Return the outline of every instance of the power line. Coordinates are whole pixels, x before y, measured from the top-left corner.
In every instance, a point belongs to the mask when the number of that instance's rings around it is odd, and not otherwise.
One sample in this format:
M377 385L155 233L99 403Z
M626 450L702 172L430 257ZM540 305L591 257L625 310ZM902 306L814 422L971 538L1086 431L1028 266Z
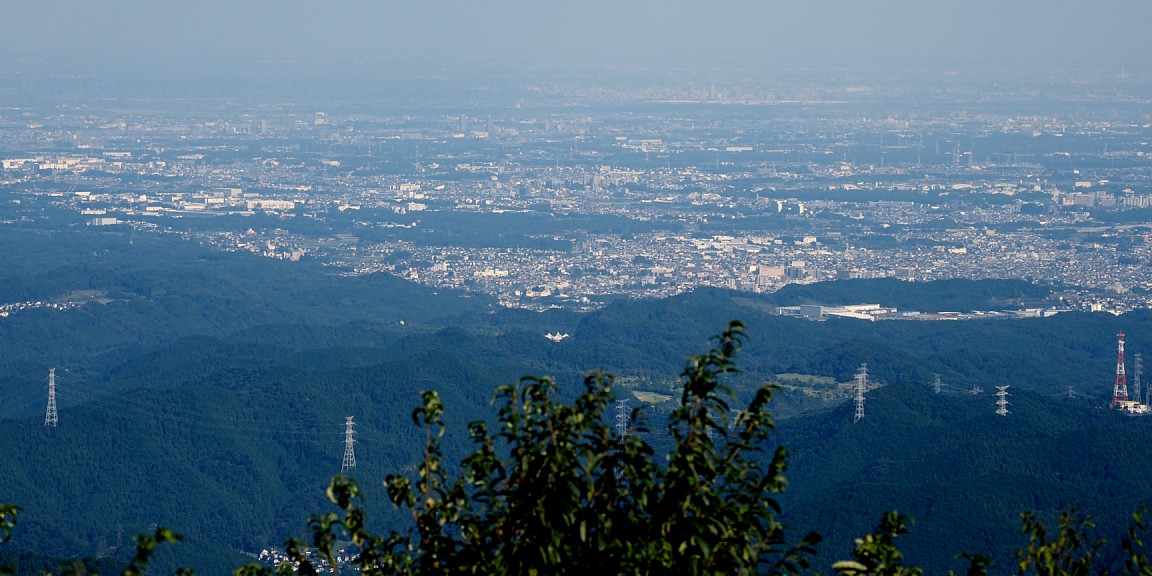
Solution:
M623 438L627 436L629 432L629 420L627 408L627 400L618 400L616 406L615 425L616 433L619 438Z
M1006 416L1009 412L1006 407L1009 403L1006 398L1008 395L1007 389L1009 388L1008 384L1003 386L996 386L997 391L996 395L999 399L995 402L998 407L996 411L997 415Z
M346 417L345 442L345 450L341 469L341 473L356 467L356 460L354 450L355 437L354 429L353 416Z
M148 419L166 422L194 433L221 434L234 433L253 439L267 439L282 445L310 446L320 450L328 450L322 446L330 446L338 442L347 443L334 432L328 432L322 420L309 421L300 426L299 420L256 420L248 418L249 414L223 415L218 411L209 410L183 409L167 406L162 410L158 410L156 405L136 395L119 398L110 396L76 407L78 411L96 417L102 416L125 422L137 422ZM388 444L396 440L385 433L356 430L356 442L360 443L365 438L371 438L369 444ZM368 432L362 439L362 432Z
M1137 402L1139 402L1143 399L1141 382L1142 368L1142 355L1139 353L1134 353L1134 366L1133 370L1134 374L1134 380L1133 384L1134 388L1134 396Z
M54 428L58 426L58 417L56 401L56 389L55 368L51 368L49 373L48 398L45 420L45 426Z
M865 393L867 389L867 364L863 363L855 376L855 406L854 423L858 422L864 418L864 409Z
M731 415L728 427L728 430L730 434L734 432L736 428L744 414L744 410L735 409L731 409L730 412Z

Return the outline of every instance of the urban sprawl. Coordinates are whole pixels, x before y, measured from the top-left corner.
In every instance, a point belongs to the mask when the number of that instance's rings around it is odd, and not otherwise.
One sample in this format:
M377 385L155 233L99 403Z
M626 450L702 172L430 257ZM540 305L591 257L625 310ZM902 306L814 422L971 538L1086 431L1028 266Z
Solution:
M1043 307L1123 312L1152 304L1152 107L1147 84L1109 78L1052 87L1041 98L1024 87L994 89L957 82L942 88L797 83L671 82L643 88L513 85L477 101L442 101L320 106L312 103L107 98L86 100L20 86L0 100L0 191L5 225L80 226L126 234L180 234L225 251L249 251L273 258L318 260L342 275L391 274L434 287L491 294L508 307L593 309L619 297L663 297L705 286L768 293L790 283L890 277L908 280L1015 278L1051 285L1058 296Z

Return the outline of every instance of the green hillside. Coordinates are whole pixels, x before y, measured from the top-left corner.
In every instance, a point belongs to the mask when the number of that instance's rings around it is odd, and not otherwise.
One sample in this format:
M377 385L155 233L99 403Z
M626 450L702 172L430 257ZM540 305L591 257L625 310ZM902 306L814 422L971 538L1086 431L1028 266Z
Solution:
M1015 309L1042 305L1049 293L1049 287L1020 280L986 280L950 279L927 283L913 283L889 278L870 280L848 280L801 285L797 284L788 285L771 295L771 301L780 306L815 304L829 306L865 303L873 303L905 310L933 312Z
M485 299L426 289L381 275L349 278L314 265L210 252L186 242L77 233L65 236L6 238L58 266L42 270L20 256L0 277L5 302L68 297L84 290L104 295L68 310L26 309L0 319L0 501L22 505L21 524L4 554L122 557L126 536L162 524L186 535L189 541L167 553L166 564L188 563L203 573L220 573L252 553L304 531L307 514L323 508L322 488L342 464L344 417L356 417L358 476L368 489L370 518L384 527L401 520L375 489L386 473L411 471L424 442L409 420L420 390L438 389L447 407L446 460L464 452L467 421L492 418L492 389L526 374L549 374L571 395L587 370L603 367L618 376L622 397L671 395L686 356L699 353L730 319L742 319L750 338L731 383L741 396L785 374L773 409L781 418L780 438L794 453L784 517L793 524L826 532L826 557L844 557L853 537L870 530L884 509L896 508L919 519L907 541L912 561L934 568L954 567L950 554L967 551L1000 554L1018 547L1018 512L1033 509L1049 515L1072 506L1095 513L1112 528L1152 496L1143 486L1152 469L1143 453L1152 419L1123 418L1105 409L1115 367L1115 333L1126 332L1129 354L1145 349L1152 335L1152 314L1065 314L1043 319L930 322L832 320L816 322L771 315L784 297L706 289L658 301L619 301L592 313L504 311ZM1035 295L1017 283L899 284L908 303L960 291L953 301L990 302ZM853 426L844 384L865 361L879 388L869 393L867 419ZM810 287L844 301L874 301L875 292L893 290L884 281ZM60 426L43 427L48 368L57 368ZM987 390L1011 384L1012 415L995 416ZM660 407L650 408L649 429L662 430ZM930 394L933 375L940 374L945 394ZM542 337L548 331L571 334L558 344ZM667 441L652 431L650 440L658 449ZM964 394L975 385L987 391L981 397ZM1079 399L1062 399L1071 385Z
M830 560L848 555L853 536L868 532L885 510L896 509L917 519L912 531L901 543L911 562L938 572L967 566L953 557L961 552L989 554L1000 567L1012 566L1012 552L1026 544L1019 532L1019 512L1032 510L1048 521L1070 508L1095 515L1102 535L1118 542L1131 513L1152 503L1147 481L1152 469L1147 453L1152 441L1152 417L1127 417L1103 408L1091 400L1054 398L1011 388L1009 415L996 415L993 394L934 394L925 386L894 384L868 393L865 418L854 424L851 405L823 415L790 420L780 427L780 441L790 447L794 456L789 475L791 491L783 501L786 521L798 528L820 528L826 538L825 558Z

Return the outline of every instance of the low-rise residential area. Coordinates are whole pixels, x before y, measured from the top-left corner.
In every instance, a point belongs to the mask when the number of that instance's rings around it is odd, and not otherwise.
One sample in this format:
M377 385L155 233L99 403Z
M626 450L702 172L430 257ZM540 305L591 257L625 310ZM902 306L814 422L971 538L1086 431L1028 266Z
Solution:
M0 102L0 192L3 226L82 226L117 234L180 234L220 250L248 251L272 258L320 261L342 275L389 274L432 286L491 294L507 307L593 309L619 297L663 297L705 286L768 293L788 284L859 278L896 278L904 280L1015 278L1052 285L1061 295L1059 308L1126 312L1152 303L1152 104L1145 83L1072 81L1039 107L1022 108L1011 88L959 83L945 87L822 85L740 81L701 83L670 78L654 86L551 90L535 85L505 87L484 101L429 100L376 108L369 102L320 108L314 103L177 101L160 98L81 100L16 86Z

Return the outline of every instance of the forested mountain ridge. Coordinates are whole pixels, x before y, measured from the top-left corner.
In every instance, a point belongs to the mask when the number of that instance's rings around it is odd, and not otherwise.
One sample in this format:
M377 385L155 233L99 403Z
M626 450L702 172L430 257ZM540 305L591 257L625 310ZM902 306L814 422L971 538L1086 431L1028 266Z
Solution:
M867 531L885 508L899 508L923 519L913 530L931 540L963 518L980 518L971 532L997 538L1018 531L1017 512L1027 508L1049 512L1071 506L1108 514L1131 511L1147 500L1141 482L1152 470L1140 451L1152 419L1124 418L1103 408L1111 394L1117 331L1128 333L1129 354L1143 350L1152 332L1152 314L1063 314L1043 319L930 322L811 321L775 316L771 309L795 295L761 295L706 289L658 301L619 301L589 314L501 310L482 298L433 291L383 276L344 277L310 264L210 252L185 242L95 235L57 237L59 267L44 269L19 261L0 281L6 301L61 298L87 289L103 296L68 309L29 308L0 319L0 499L25 508L11 549L69 556L111 554L122 537L158 523L188 536L170 561L186 561L204 573L217 573L244 560L237 552L252 552L302 532L306 515L323 507L322 487L341 467L344 417L354 416L358 432L356 476L369 488L387 473L411 470L423 444L409 417L421 389L439 390L452 424L444 446L449 455L463 452L466 421L492 418L492 389L526 374L551 374L569 394L589 369L603 368L618 376L620 397L646 391L671 396L685 357L699 352L731 318L744 320L749 338L732 383L740 396L782 375L788 382L771 408L783 417L779 439L794 450L788 521L829 532L829 547ZM845 384L865 361L878 388L868 393L868 418L853 425ZM57 368L61 423L54 430L43 426L48 368ZM1034 294L1016 283L975 283L971 287L990 303ZM836 304L855 293L835 284L797 288L808 301ZM1012 385L1012 415L996 417L986 391L1003 384ZM943 287L935 283L899 285L907 302L927 301ZM385 524L399 519L378 495L368 503L373 521ZM859 282L861 301L892 289L885 283ZM28 253L48 256L55 250L28 236ZM929 394L934 373L941 375L945 394ZM662 428L658 409L650 408L653 431ZM556 331L571 335L559 343L542 337ZM982 397L962 394L976 385L986 390ZM936 567L948 559L928 558L921 563ZM912 554L927 549L910 537ZM1079 399L1061 399L1071 385Z
M0 229L0 238L13 255L13 264L0 273L0 304L27 303L0 320L0 375L24 386L4 386L0 417L31 407L31 400L23 391L55 365L86 380L137 353L151 353L186 336L233 337L234 342L267 343L298 348L342 346L367 334L374 339L396 337L430 319L490 311L492 304L488 299L429 289L385 275L346 277L312 263L286 263L243 253L219 253L184 240L147 236L130 239L117 234L58 231L25 233Z
M1147 417L1126 417L1085 398L1056 398L1010 387L1008 415L997 415L994 393L934 393L928 386L903 384L886 385L867 394L865 418L854 424L851 404L821 415L782 422L778 439L794 454L789 471L790 491L782 500L785 520L798 529L818 529L825 535L824 559L843 557L850 551L852 538L876 525L878 510L897 509L917 520L901 544L910 562L940 572L965 569L966 563L953 557L960 553L980 553L992 557L1003 572L1013 565L1015 552L1027 543L1019 531L1019 513L1031 510L1050 523L1062 512L1073 509L1092 515L1099 525L1099 534L1119 543L1132 513L1152 504L1148 447L1152 445L1152 421Z

